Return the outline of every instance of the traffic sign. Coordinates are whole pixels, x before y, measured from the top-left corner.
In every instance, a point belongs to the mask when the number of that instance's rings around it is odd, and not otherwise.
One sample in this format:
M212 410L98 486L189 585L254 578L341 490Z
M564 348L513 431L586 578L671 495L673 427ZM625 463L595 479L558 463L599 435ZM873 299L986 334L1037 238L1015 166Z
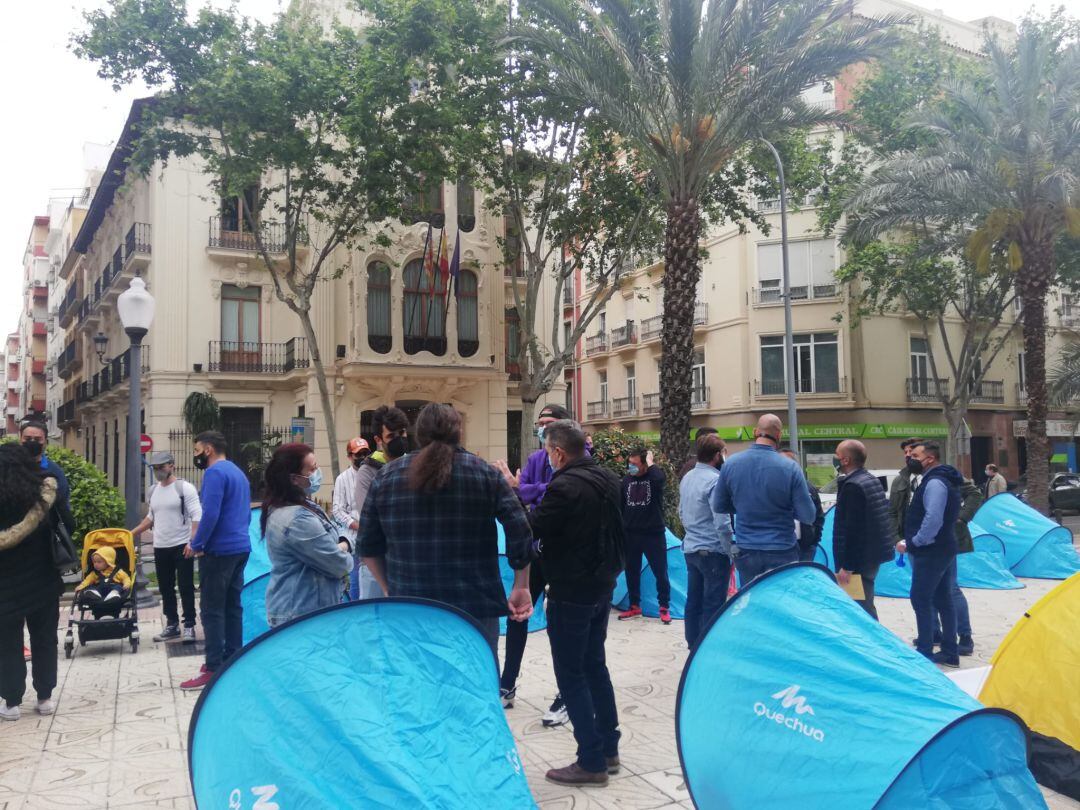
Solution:
M140 440L140 453L145 454L151 452L153 448L153 443L151 438L147 434L142 434Z

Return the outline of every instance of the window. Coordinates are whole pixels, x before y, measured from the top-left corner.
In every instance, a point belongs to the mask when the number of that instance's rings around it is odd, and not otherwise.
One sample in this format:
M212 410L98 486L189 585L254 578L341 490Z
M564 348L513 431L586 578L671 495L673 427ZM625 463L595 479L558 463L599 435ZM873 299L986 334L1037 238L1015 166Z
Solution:
M566 410L571 414L571 418L575 418L574 387L573 382L566 382L565 403Z
M245 189L242 194L223 198L221 202L221 227L222 231L237 233L252 233L252 222L257 221L259 189L257 185L252 185Z
M564 321L564 328L563 333L564 343L564 347L569 348L572 342L573 327L571 321Z
M234 285L223 285L221 289L221 333L220 360L223 369L238 370L259 370L261 332L260 317L260 287L238 287Z
M113 433L114 438L113 445L113 472L112 481L114 487L119 487L119 482L120 450L119 420L114 418Z
M516 308L509 308L505 312L506 360L507 370L512 379L520 379L520 367L518 357L520 345L520 319Z
M695 349L692 361L692 401L696 402L705 400L704 394L706 385L705 368L705 354L704 349Z
M598 333L602 335L607 332L606 310L600 312L598 316Z
M634 364L628 364L625 366L626 380L626 395L628 399L632 401L636 396L636 373Z
M476 353L479 347L478 330L478 280L476 274L467 270L462 270L457 278L456 287L458 346L458 354L463 357L470 357Z
M803 334L793 335L793 356L796 393L839 393L838 344L837 333L831 333ZM786 394L786 369L784 361L784 336L762 336L761 342L762 387L760 392L764 395Z
M789 275L792 301L836 296L835 274L835 241L831 239L789 241ZM781 301L782 283L782 245L778 244L758 244L757 257L760 303L773 303Z
M606 403L608 400L608 378L606 369L598 372L600 395L600 401Z
M910 336L910 344L911 392L918 395L927 396L931 393L928 344L925 338Z
M1061 317L1063 321L1068 321L1073 319L1074 315L1074 304L1071 294L1063 293L1060 295L1061 307Z
M388 353L392 347L391 306L391 274L389 266L385 263L376 261L368 264L367 295L367 313L368 343L371 349L379 353Z
M522 252L521 236L511 209L507 207L504 211L504 253L507 263L504 270L505 276L524 277L524 266Z
M446 353L445 321L447 289L438 271L424 272L423 259L415 259L407 263L403 272L404 295L403 300L403 316L405 351L409 355L424 351L440 356Z
M421 190L408 193L404 205L404 221L414 223L427 222L438 228L442 228L445 223L442 183L440 179L425 184Z
M1026 391L1026 375L1025 354L1022 352L1017 355L1018 361L1018 383L1021 391Z
M458 180L456 192L457 215L458 229L462 232L471 232L476 226L475 206L475 193L473 187L467 178L462 177Z

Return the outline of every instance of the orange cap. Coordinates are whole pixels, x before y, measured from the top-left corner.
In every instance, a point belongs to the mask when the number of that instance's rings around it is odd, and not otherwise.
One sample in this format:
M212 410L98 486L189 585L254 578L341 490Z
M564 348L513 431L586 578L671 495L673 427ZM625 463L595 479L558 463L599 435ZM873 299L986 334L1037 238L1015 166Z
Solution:
M351 439L346 445L347 453L351 455L363 451L370 452L370 447L367 441L362 438L359 437Z

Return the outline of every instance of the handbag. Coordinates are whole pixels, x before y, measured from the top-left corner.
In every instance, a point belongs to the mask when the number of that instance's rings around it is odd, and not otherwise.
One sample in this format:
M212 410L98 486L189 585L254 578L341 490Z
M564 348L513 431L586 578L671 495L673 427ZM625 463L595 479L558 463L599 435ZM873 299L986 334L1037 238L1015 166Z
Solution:
M79 556L69 531L57 512L54 508L50 510L51 538L50 546L54 565L62 574L79 568Z

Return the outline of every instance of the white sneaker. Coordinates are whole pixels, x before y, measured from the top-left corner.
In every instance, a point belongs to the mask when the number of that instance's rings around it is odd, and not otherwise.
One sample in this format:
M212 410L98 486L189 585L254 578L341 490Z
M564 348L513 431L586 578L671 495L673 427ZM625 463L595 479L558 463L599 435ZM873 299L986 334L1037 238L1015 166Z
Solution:
M0 720L13 721L19 720L21 715L20 708L17 706L10 706L4 701L0 701Z
M569 722L568 714L565 703L559 693L541 720L544 727L553 727L565 724Z
M55 710L55 705L52 699L47 699L43 700L38 700L36 709L38 713L43 716L48 716L54 714Z

